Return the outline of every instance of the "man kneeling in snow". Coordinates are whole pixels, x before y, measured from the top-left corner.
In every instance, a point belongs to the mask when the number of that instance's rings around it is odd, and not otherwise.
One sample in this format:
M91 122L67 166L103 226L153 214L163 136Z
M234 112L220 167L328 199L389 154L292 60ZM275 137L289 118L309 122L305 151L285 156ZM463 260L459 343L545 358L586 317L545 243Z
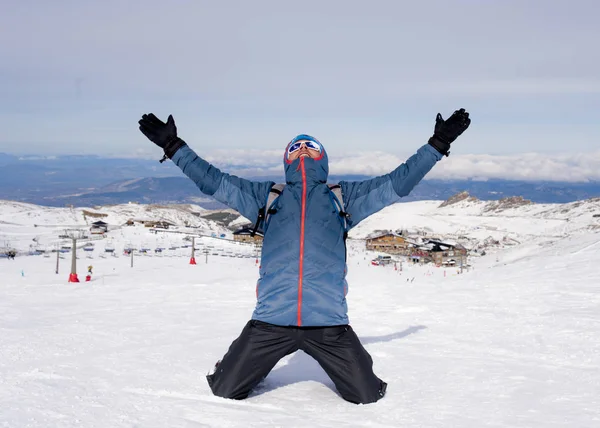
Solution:
M256 290L257 302L252 318L207 379L213 394L226 398L244 399L271 370L281 358L301 349L314 358L331 378L341 396L352 403L374 403L384 396L387 384L374 374L372 358L362 345L349 323L347 314L346 251L345 241L349 230L367 217L396 202L408 194L443 156L448 154L450 145L470 124L469 114L463 109L457 111L445 122L438 113L433 136L415 154L389 174L358 182L340 181L342 207L328 183L328 158L323 146L315 137L300 134L289 142L283 156L286 184L271 207L265 206L274 183L252 181L224 173L200 157L180 139L172 115L165 124L152 113L143 115L139 123L141 132L165 151L164 159L169 158L206 194L236 210L247 219L256 219L264 234L260 272Z

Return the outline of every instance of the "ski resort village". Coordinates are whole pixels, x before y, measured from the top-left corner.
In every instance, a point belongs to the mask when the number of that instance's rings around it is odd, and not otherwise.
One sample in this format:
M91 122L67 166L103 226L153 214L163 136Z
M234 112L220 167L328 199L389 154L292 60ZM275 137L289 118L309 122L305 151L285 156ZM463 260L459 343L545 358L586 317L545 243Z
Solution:
M371 216L352 229L346 239L349 322L372 357L375 371L388 385L386 396L375 404L357 406L341 399L331 379L311 357L300 351L283 358L245 401L214 397L205 378L253 314L261 258L262 230L253 231L254 219L242 218L234 210L207 210L197 205L144 205L135 203L107 206L54 208L0 200L0 427L318 427L600 427L600 198L562 204L537 204L518 197L484 202L461 192L448 200L397 203Z

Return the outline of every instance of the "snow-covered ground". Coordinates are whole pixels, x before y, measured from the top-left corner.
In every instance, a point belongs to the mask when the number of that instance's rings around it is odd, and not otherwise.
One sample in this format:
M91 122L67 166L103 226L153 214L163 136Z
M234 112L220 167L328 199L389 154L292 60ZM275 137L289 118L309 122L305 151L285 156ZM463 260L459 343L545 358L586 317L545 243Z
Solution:
M328 377L312 359L300 351L282 360L249 399L240 402L213 397L204 376L224 353L252 314L258 270L253 247L220 239L200 238L197 245L210 253L196 252L197 265L189 265L190 248L183 248L182 235L153 235L144 227L117 228L77 260L79 278L83 279L88 265L94 265L92 282L67 283L71 254L62 254L56 275L56 256L18 256L14 261L0 258L0 427L508 427L599 427L600 423L600 239L599 200L575 205L532 205L499 212L484 211L484 203L465 202L439 209L440 200L393 205L368 219L353 231L349 245L349 307L351 323L373 357L376 373L389 384L386 397L374 405L358 406L342 401ZM469 271L403 264L401 269L369 265L373 254L365 251L361 238L376 229L430 229L434 234L467 235L473 239L513 237L521 244L491 250L486 256L475 258ZM36 227L32 224L83 224L67 210L5 203L0 205L0 247L5 240L25 252L34 238L51 244L57 229ZM160 254L134 255L134 263L119 251L127 246L180 246ZM107 243L116 248L115 257L103 251ZM219 228L208 223L201 227L217 232ZM108 222L121 222L129 213ZM121 207L101 210L117 212Z

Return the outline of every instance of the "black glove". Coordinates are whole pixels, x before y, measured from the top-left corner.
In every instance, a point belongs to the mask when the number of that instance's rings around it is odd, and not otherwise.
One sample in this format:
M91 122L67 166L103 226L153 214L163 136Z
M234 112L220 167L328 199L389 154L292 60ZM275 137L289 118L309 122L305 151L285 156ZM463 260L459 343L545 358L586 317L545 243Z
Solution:
M449 154L450 144L468 128L470 124L469 113L463 108L454 112L451 117L444 121L440 113L437 114L435 128L433 136L427 142L442 154L448 156Z
M161 163L168 158L172 158L175 153L182 147L187 144L177 136L177 129L172 115L169 115L167 122L165 124L152 113L149 114L144 114L139 122L139 129L148 139L164 150L165 154L160 161Z

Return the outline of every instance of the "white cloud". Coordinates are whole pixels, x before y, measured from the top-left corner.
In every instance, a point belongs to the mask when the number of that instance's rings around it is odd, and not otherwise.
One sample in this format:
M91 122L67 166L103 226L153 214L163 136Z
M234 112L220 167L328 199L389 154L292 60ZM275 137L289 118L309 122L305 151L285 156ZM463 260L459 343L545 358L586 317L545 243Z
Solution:
M583 182L600 180L600 151L583 154L547 154L531 153L508 155L490 155L484 154L452 155L441 160L426 177L430 179L469 179L484 180L493 179ZM280 151L255 151L233 150L213 152L205 158L227 172L240 175L251 176L282 175L283 169ZM375 176L389 173L408 158L394 154L379 152L361 152L330 158L330 175L344 175L349 174Z
M230 150L220 150L212 151L204 158L209 162L217 164L222 164L225 158L228 166L233 167L243 167L251 165L251 166L261 168L268 168L282 165L283 159L282 157L284 150L253 150L234 149Z
M478 179L544 180L551 181L583 182L600 180L600 151L586 154L557 154L547 155L535 153L530 153L511 155L463 155L451 156L436 166L428 176L430 178L459 179L473 178Z

